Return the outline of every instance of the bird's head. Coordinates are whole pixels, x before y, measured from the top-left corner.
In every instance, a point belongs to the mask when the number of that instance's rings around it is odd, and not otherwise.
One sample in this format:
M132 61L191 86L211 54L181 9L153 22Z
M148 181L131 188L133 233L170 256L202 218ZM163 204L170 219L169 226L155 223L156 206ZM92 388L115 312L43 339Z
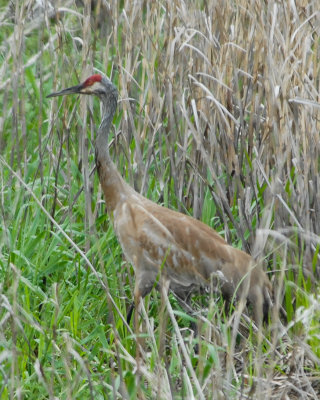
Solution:
M81 94L96 95L99 97L103 97L107 96L111 94L117 97L117 89L109 79L105 76L101 74L94 74L86 79L84 82L79 84L57 92L54 92L48 95L47 98L72 94Z

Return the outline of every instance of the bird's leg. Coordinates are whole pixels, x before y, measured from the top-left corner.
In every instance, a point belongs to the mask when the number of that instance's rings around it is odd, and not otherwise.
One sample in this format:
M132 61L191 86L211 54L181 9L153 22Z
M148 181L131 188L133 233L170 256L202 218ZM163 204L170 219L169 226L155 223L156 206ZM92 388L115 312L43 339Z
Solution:
M139 310L140 300L142 297L139 290L137 292L135 289L134 298L134 302L132 308L132 309L135 308L134 321L134 326L135 332L137 336L137 340L138 342L139 324Z
M134 330L136 337L136 365L137 369L136 378L136 384L139 389L140 385L140 350L139 329L139 304L141 297L141 295L138 287L136 282L136 284L134 294L134 302L131 306L128 314L127 319L132 316L133 309L135 308L134 321Z
M134 309L136 310L135 314L138 314L138 309L140 298L144 299L143 298L150 293L153 287L153 282L151 281L146 283L144 279L142 279L138 276L136 276L136 280L134 292L134 300L129 307L129 309L127 313L127 323L130 324L132 316ZM143 286L142 287L141 282L143 282Z
M129 309L127 313L127 319L126 317L128 325L130 324L132 316L132 314L134 310L135 306L135 302L134 301L130 304Z
M140 366L140 356L142 348L142 342L139 336L139 309L141 305L140 303L145 296L151 292L153 284L149 284L145 285L141 288L139 284L142 281L136 276L136 280L134 292L134 301L130 307L127 315L127 319L128 323L130 322L132 315L134 309L135 309L134 318L134 330L136 337L136 369L137 367L136 376L136 387L140 388L141 371ZM143 398L139 394L139 389L138 390L138 398Z
M260 290L257 290L258 293L257 294L255 293L253 297L254 300L252 304L253 304L253 318L260 332L262 326L263 318L263 301L262 292L261 294Z
M139 309L141 300L152 291L153 284L149 284L145 285L141 288L141 287L140 283L139 285L140 279L136 278L136 282L134 292L134 301L132 305L130 307L127 315L127 319L128 323L130 322L132 315L134 309L135 309L134 320L134 326L137 337L137 344L139 341Z
M161 295L161 306L159 314L160 319L159 322L160 333L159 335L160 339L159 344L159 354L160 358L164 358L166 343L166 337L167 323L168 315L166 307L166 302L168 298L169 287L171 282L162 275L161 278L161 283L159 286L160 291Z
M191 306L190 304L190 300L191 292L186 295L181 296L181 294L177 294L173 292L179 304L184 311L193 318L196 317L195 312ZM196 338L198 334L198 327L197 322L191 320L190 323L190 328L194 333L194 337ZM198 347L196 344L195 349L195 353L199 352L198 351Z

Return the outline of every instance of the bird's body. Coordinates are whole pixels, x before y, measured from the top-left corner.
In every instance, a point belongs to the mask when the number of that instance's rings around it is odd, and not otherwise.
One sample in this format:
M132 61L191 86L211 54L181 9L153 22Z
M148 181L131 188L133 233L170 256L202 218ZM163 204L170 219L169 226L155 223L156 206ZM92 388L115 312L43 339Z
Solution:
M151 291L161 273L170 281L170 289L181 299L186 299L194 290L212 285L220 288L224 296L231 299L237 290L238 297L243 294L253 305L255 320L259 323L268 307L271 289L270 283L263 269L246 253L229 245L218 233L205 224L193 218L161 206L149 200L138 193L124 181L110 157L108 147L108 134L117 103L117 89L104 75L93 75L80 85L49 95L50 97L74 93L95 94L100 98L103 106L103 114L95 144L96 162L100 182L104 193L108 214L113 217L114 228L126 258L134 267L136 279L135 288L135 298L137 302Z

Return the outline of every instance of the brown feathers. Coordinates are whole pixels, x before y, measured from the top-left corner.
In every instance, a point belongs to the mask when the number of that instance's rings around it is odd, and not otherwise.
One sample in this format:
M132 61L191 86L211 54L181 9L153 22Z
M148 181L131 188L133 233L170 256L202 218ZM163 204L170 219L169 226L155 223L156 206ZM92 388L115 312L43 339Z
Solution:
M104 192L107 209L114 216L114 227L126 258L133 265L136 277L135 290L135 303L150 292L161 272L170 282L170 288L181 299L187 299L192 291L214 285L216 289L220 288L224 296L229 299L242 296L252 303L256 322L260 324L263 316L266 316L270 299L271 285L264 271L249 255L228 245L213 229L195 219L155 204L134 191L121 177L109 155L108 135L117 104L118 93L116 88L108 78L101 74L91 76L81 84L49 95L48 98L76 93L97 95L102 103L103 113L95 145L96 163L100 182Z

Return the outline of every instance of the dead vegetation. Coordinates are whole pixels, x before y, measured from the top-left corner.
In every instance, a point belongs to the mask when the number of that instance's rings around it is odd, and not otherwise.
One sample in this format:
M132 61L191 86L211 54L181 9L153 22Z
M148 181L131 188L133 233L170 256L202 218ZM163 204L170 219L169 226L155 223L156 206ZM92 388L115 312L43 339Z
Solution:
M96 398L319 399L319 351L320 143L320 69L319 8L316 1L170 1L22 1L0 3L1 44L0 89L2 112L0 119L0 296L0 398ZM232 315L223 316L215 297L206 304L207 310L199 312L199 355L195 354L187 318L173 300L151 294L141 317L144 346L136 360L136 341L123 319L134 286L131 269L122 263L121 252L105 217L101 190L92 170L94 165L93 143L100 115L97 103L80 98L81 106L70 99L50 103L43 99L53 90L70 86L90 75L94 67L110 76L119 89L120 97L110 150L125 179L145 196L164 205L193 215L215 228L229 241L263 260L273 285L275 305L269 328L257 334L248 321L240 320L240 304ZM282 305L286 315L278 316Z

